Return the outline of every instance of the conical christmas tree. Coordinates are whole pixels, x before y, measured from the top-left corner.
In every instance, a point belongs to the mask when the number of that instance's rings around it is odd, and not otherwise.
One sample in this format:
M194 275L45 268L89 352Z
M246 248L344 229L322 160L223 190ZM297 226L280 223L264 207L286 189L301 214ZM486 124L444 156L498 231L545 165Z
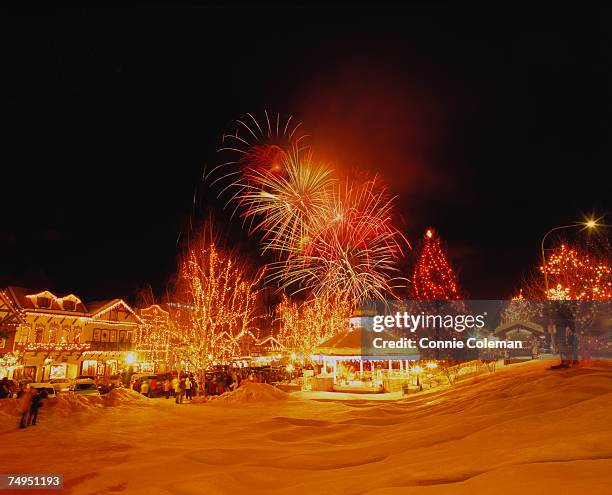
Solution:
M458 285L457 276L447 259L446 255L441 245L441 240L431 228L426 231L424 243L421 251L419 259L415 267L412 280L413 284L413 296L415 300L433 301L456 300L461 299L461 294Z

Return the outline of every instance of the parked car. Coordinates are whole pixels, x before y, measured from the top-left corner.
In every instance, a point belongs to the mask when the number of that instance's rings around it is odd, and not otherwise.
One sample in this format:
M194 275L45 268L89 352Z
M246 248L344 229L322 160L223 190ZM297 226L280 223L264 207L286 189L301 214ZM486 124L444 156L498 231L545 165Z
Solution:
M78 375L75 380L79 380L88 379L95 381L96 379L96 377L92 375Z
M55 389L56 393L63 392L67 392L69 391L72 384L72 380L65 378L58 378L54 379L51 379L49 382L53 387Z
M56 398L57 396L55 390L51 384L49 383L38 383L32 382L34 383L29 383L28 388L30 389L34 389L38 391L43 390L47 393L47 398Z
M73 387L72 392L77 395L85 395L100 396L100 393L96 384L95 381L90 378L82 378L80 379L76 379Z

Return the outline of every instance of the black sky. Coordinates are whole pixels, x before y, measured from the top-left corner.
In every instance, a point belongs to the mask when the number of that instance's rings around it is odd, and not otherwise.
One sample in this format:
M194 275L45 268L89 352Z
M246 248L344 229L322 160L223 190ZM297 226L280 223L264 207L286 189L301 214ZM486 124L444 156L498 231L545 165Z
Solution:
M216 165L221 133L239 115L265 109L295 115L313 135L312 142L339 167L357 165L382 174L396 194L402 227L411 241L418 241L426 227L434 225L446 241L467 293L474 298L505 298L520 282L521 275L535 265L540 238L548 228L571 222L592 211L610 214L610 165L612 157L612 16L609 11L515 8L465 9L386 6L376 2L369 6L220 6L61 10L34 12L4 11L0 19L2 43L2 91L0 139L3 214L0 224L0 286L12 284L75 292L86 298L132 297L137 287L150 282L159 293L176 268L177 238L190 220L194 190L199 189L199 203L215 206L215 192L198 186L203 168ZM244 241L239 224L218 211L221 228L234 246Z

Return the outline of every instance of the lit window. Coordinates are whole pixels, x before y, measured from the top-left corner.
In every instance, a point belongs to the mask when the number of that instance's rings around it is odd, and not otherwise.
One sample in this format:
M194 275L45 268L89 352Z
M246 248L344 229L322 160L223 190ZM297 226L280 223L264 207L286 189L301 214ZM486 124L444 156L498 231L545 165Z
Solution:
M97 360L85 360L82 364L82 370L81 374L83 375L87 375L91 376L96 375L97 369Z
M35 343L42 343L43 341L44 326L38 325L35 330Z
M38 295L36 303L37 307L42 308L50 308L51 304L51 300L49 297L39 296Z
M64 300L62 303L63 309L67 311L75 311L76 305L75 301L69 300Z

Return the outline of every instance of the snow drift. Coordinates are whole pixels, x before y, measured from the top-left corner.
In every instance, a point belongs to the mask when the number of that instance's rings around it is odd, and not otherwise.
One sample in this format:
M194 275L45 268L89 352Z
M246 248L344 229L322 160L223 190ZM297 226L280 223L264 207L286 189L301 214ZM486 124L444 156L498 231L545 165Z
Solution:
M119 388L113 390L106 395L98 396L77 395L69 393L59 395L55 398L50 398L43 401L43 411L49 411L49 414L58 415L68 415L81 412L91 411L99 408L125 406L137 404L144 405L151 405L151 400L130 389ZM15 417L20 415L20 399L4 399L0 401L0 424L8 417Z
M266 402L271 401L286 400L290 398L289 394L271 385L259 383L243 382L236 391L227 392L219 396L213 398L214 402L219 403L239 403Z
M4 472L63 473L68 493L184 494L321 495L437 495L586 493L609 495L612 479L612 369L597 366L555 371L547 370L548 362L514 365L441 391L415 395L395 401L322 402L303 399L284 400L288 395L260 384L250 384L206 405L178 405L171 401L129 397L118 407L94 407L95 414L48 417L44 408L38 426L19 431L14 428L2 435L1 464ZM237 407L215 407L233 401Z

